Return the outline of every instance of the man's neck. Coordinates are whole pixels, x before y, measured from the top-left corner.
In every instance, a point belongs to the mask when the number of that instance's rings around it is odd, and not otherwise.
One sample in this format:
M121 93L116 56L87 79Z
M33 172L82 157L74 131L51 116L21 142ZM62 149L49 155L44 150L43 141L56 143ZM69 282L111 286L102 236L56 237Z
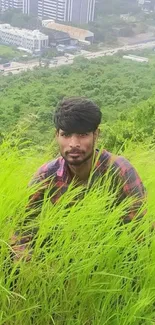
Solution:
M81 184L87 182L89 178L92 167L92 162L93 158L91 158L86 162L85 162L79 166L69 165L68 166L70 174L72 179L74 178L77 182Z

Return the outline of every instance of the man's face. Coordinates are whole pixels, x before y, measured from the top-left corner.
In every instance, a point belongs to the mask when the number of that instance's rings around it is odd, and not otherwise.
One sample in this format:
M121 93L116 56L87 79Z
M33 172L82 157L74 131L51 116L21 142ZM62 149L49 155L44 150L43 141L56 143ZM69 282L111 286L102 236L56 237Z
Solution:
M65 160L66 160L69 165L79 166L90 159L93 156L95 143L98 136L98 128L95 132L91 132L79 134L75 133L69 134L60 129L57 133L57 140L59 147L60 153Z

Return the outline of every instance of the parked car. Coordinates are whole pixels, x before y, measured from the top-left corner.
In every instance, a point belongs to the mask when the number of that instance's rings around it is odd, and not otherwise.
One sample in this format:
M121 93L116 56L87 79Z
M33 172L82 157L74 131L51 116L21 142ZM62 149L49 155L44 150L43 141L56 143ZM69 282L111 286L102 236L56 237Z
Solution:
M10 65L10 62L6 63L3 64L4 69L6 67L10 67L11 63Z

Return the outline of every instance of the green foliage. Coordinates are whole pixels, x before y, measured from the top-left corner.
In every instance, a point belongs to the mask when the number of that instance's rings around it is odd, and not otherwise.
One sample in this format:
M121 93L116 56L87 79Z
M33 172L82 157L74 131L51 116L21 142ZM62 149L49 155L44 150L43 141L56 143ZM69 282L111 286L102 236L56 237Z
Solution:
M8 61L13 59L20 60L25 53L16 49L15 47L8 46L4 45L0 45L0 64L2 64L8 62Z
M0 250L0 325L9 325L16 324L21 325L41 324L53 325L153 325L155 317L155 290L154 279L155 243L154 231L149 231L154 220L155 156L155 112L154 83L155 65L153 60L147 65L143 65L133 62L127 62L118 57L108 57L90 61L82 58L77 58L72 66L66 66L55 69L47 69L41 68L14 76L0 77L0 159L1 163L0 176ZM52 122L53 111L59 100L67 96L79 96L91 97L101 107L103 115L99 144L99 148L106 148L129 158L139 173L147 189L148 195L148 211L146 217L137 224L136 221L126 225L119 226L120 218L131 202L127 201L112 210L109 206L115 198L108 191L109 181L102 187L96 186L78 202L70 208L66 208L76 195L81 195L81 188L73 189L71 185L69 190L61 199L57 205L53 205L45 200L41 214L35 219L31 220L28 229L39 229L34 239L33 253L30 262L21 261L13 262L11 258L12 252L10 241L12 235L18 228L22 233L22 225L28 216L25 210L29 196L33 190L26 187L33 174L40 165L56 156L58 149L54 141L54 130Z
M136 14L140 12L140 8L138 5L138 1L134 0L108 0L102 1L104 0L99 0L96 4L95 21L89 24L89 29L93 32L95 36L94 41L98 43L99 42L106 44L113 44L117 43L118 36L129 37L134 36L134 24L128 21L124 21L119 15L126 14Z
M115 15L103 16L100 12L100 15L96 18L94 22L90 24L89 28L95 34L95 38L94 41L96 42L100 42L112 44L116 43L118 37L121 36L128 37L133 36L134 33L133 28L133 23L127 22L122 19L117 15Z
M60 56L60 54L57 50L56 48L52 48L54 49L50 49L44 50L44 51L42 55L43 58L52 59L53 57Z
M0 82L0 132L5 133L24 123L24 137L33 143L39 146L45 145L51 141L53 136L53 131L52 114L58 102L63 98L69 96L85 96L95 101L101 107L103 116L103 128L105 144L110 151L115 146L122 146L124 140L131 139L138 141L142 141L152 136L154 131L154 116L150 108L154 106L154 97L145 103L145 101L153 95L154 91L154 82L155 66L153 61L146 65L142 65L135 62L128 62L117 56L97 59L90 61L84 58L75 58L73 66L64 66L59 68L51 69L40 68L30 72L23 73L17 76L1 77Z
M20 10L16 9L9 9L0 13L0 19L1 23L8 23L15 27L30 29L32 29L32 30L41 28L42 25L40 20L34 16L32 15L28 15L22 14Z
M58 205L52 205L45 202L41 214L30 222L27 229L37 226L38 230L31 260L27 262L22 261L12 262L11 257L10 237L27 216L25 212L25 206L32 190L26 188L26 184L35 170L48 157L26 149L18 151L19 141L16 136L13 143L13 139L3 142L0 148L1 167L0 172L1 195L0 200L1 211L0 224L0 244L1 248L0 261L0 325L22 324L26 325L35 324L79 325L83 324L92 325L142 325L148 325L153 324L155 315L154 304L155 297L154 282L155 239L154 232L150 233L150 225L154 217L153 191L155 184L154 152L142 147L135 148L131 147L126 154L136 166L142 177L148 190L148 212L146 217L137 224L136 221L124 226L118 224L119 219L130 202L126 202L112 210L107 207L107 202L111 204L114 198L108 192L108 182L103 188L96 186L75 205L66 209L66 205L82 190L71 188L61 199ZM138 240L140 234L143 240Z

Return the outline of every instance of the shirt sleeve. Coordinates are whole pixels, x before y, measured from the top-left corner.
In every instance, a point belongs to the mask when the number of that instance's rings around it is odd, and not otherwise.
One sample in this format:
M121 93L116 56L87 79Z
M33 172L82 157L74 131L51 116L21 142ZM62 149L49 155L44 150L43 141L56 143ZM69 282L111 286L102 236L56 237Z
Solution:
M118 163L119 167L119 175L121 180L122 188L122 198L124 199L129 197L132 198L132 202L128 209L127 208L126 214L123 218L124 223L128 223L129 222L135 217L137 217L137 220L141 219L145 214L146 213L146 209L144 208L144 204L146 201L147 193L146 195L146 190L143 184L141 179L138 174L136 170L131 164L129 161L122 157L120 157L120 159Z

